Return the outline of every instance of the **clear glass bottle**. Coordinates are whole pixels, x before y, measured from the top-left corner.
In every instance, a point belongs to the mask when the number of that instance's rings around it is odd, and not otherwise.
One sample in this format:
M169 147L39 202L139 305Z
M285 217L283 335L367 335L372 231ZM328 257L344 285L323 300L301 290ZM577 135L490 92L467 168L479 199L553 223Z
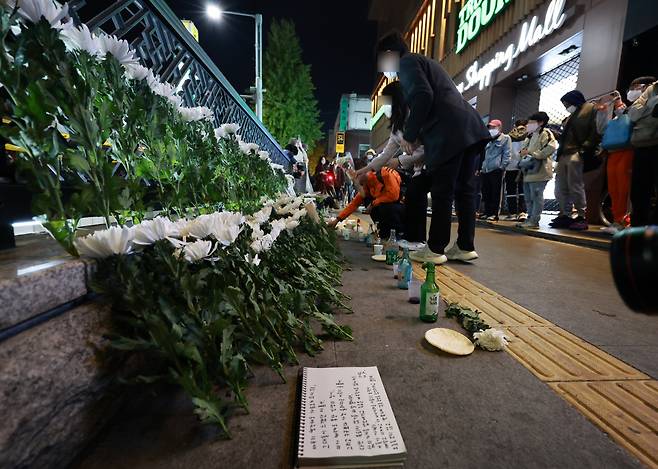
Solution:
M398 289L408 289L410 280L412 273L412 266L411 262L409 258L409 250L406 248L404 248L402 257L398 264Z
M419 317L421 321L428 322L436 322L438 317L440 303L440 296L439 289L435 281L435 267L434 263L425 263L423 266L427 273L425 282L421 285L420 308Z
M399 248L395 230L390 230L390 235L385 245L386 264L391 266L395 264L397 260Z

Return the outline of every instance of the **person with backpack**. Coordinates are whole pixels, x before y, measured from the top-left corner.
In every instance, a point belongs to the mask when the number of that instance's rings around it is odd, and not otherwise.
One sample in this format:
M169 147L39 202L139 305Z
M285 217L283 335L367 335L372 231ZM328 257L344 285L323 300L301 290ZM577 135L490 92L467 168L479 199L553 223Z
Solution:
M399 173L387 166L377 171L369 171L356 177L356 171L351 171L350 175L356 182L358 193L346 208L334 219L328 225L333 228L341 221L345 220L363 203L366 207L366 211L377 225L380 237L383 239L388 237L392 228L398 235L404 231L403 219L404 211L400 198L401 179Z
M519 163L519 167L523 174L525 200L528 210L528 219L524 222L517 224L517 227L528 229L538 229L541 216L544 206L544 193L547 183L553 178L553 161L552 156L557 148L557 141L551 131L546 128L550 119L547 113L539 111L528 118L527 129L528 136L520 153L522 159Z
M512 144L511 138L502 132L502 121L494 119L488 125L491 138L490 142L486 145L484 160L481 167L482 187L482 194L484 205L484 218L489 221L498 221L501 208L503 191L503 184L505 177L505 170L511 158Z
M474 182L478 155L490 137L485 126L476 110L465 100L455 85L451 77L438 62L421 54L411 53L402 35L398 32L393 32L382 38L377 45L379 68L390 79L399 75L400 82L409 111L404 127L401 149L410 156L420 145L424 145L426 170L427 174L425 192L432 192L432 216L427 245L410 256L414 261L441 264L449 259L466 261L478 258L474 245L475 229L475 191ZM456 206L459 227L457 239L450 249L445 250L450 242L453 200Z
M589 165L594 165L597 157L595 153L600 141L600 136L597 130L595 105L587 102L584 96L579 90L573 90L562 96L561 101L571 115L565 120L564 127L557 153L556 185L555 194L559 204L560 210L558 217L552 220L550 226L554 228L566 228L577 231L588 230L586 215L587 206L584 179L584 173ZM572 212L575 206L577 217L573 219Z
M631 142L635 150L632 172L631 191L631 202L632 206L631 221L631 226L645 226L651 224L658 225L658 208L651 213L651 205L653 196L658 192L658 81L643 88L636 87L636 91L641 91L641 95L635 100L628 110L628 114L634 125Z

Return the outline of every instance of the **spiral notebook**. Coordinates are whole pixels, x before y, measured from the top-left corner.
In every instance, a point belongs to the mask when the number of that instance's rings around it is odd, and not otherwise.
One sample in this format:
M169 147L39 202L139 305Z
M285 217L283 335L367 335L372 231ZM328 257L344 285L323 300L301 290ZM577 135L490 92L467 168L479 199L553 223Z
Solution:
M298 413L299 417L296 468L379 468L402 467L406 458L406 449L381 379L377 367L342 367L338 368L302 368Z

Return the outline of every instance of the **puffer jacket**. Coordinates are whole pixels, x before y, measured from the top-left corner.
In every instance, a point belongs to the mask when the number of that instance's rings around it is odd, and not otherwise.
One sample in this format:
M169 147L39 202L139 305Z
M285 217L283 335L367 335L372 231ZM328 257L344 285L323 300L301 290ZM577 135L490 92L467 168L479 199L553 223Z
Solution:
M523 182L537 182L548 181L553 178L553 161L551 157L556 150L558 143L551 131L545 128L540 131L536 131L525 141L524 146L528 151L528 155L524 158L533 158L542 161L539 170L533 173L524 173Z

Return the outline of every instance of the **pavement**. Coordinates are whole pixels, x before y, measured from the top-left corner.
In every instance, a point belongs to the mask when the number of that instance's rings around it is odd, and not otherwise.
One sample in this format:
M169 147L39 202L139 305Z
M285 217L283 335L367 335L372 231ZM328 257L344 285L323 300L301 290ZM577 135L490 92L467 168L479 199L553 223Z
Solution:
M432 327L417 320L418 306L406 302L406 292L397 289L390 269L370 260L370 250L360 243L349 241L340 243L350 265L343 278L345 292L352 297L353 315L340 314L338 320L354 327L355 342L328 342L323 353L313 359L300 354L303 366L378 366L408 450L407 468L465 468L488 467L539 468L629 468L643 465L508 353L476 350L471 356L458 358L436 351L423 340L424 331ZM455 264L451 267L655 378L658 374L658 319L638 315L627 310L613 288L605 252L504 232L478 228L477 245L481 258L475 265ZM290 468L296 367L286 369L287 383L282 384L275 374L264 368L257 368L247 392L252 413L235 415L229 420L233 440L221 440L214 429L199 425L186 398L178 390L166 389L157 396L137 394L74 467L81 468ZM461 330L455 321L441 317L435 326Z

